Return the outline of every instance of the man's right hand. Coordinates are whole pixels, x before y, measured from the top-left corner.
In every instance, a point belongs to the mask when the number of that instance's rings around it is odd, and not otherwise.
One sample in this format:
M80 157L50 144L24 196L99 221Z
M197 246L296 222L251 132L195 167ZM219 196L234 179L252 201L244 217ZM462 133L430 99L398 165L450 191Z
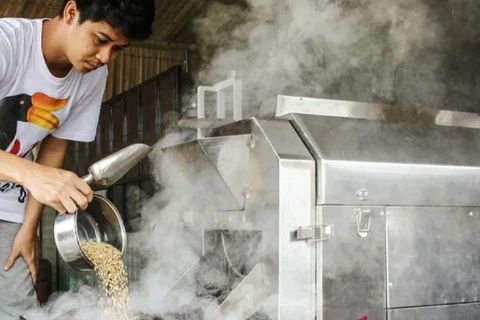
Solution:
M93 198L93 193L89 185L74 173L69 171L40 165L34 165L35 168L31 168L33 172L25 177L23 185L35 199L44 204L52 207L60 213L75 213L78 207L85 209Z

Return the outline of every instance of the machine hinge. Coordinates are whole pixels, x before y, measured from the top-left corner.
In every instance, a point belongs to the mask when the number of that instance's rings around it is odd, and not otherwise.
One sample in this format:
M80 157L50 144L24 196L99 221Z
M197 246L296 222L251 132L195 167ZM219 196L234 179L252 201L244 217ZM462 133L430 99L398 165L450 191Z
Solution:
M369 231L370 231L371 221L371 210L369 209L363 209L359 208L357 209L356 210L357 230L357 232L361 238L362 236L363 238L367 236Z
M334 226L329 224L322 224L318 225L314 225L305 227L299 227L296 231L296 240L306 240L310 242L323 241L329 240L334 234Z

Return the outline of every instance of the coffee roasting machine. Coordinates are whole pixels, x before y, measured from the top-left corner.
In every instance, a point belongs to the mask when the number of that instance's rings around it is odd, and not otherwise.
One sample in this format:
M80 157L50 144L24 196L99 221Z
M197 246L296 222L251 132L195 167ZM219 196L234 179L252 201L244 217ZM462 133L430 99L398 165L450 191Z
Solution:
M442 110L406 108L364 103L288 96L278 96L263 103L257 116L243 120L237 108L234 120L219 126L200 129L196 139L164 148L165 155L187 174L192 184L198 183L199 199L207 200L215 210L191 214L184 222L191 228L197 227L203 255L192 265L187 267L171 290L218 291L219 305L215 312L218 319L360 320L480 320L480 237L476 237L480 227L480 117L475 114ZM208 284L202 265L209 259L224 261L228 270L224 287ZM220 115L225 116L224 108L219 105ZM198 89L203 100L205 88ZM216 92L220 94L225 87L221 86ZM231 84L235 88L235 76Z

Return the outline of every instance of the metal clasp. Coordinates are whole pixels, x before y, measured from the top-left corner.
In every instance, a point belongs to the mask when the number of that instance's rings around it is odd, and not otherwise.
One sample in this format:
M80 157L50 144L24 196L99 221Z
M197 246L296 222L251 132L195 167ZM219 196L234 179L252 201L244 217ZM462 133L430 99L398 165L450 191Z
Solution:
M361 238L362 236L363 238L367 236L369 231L370 231L371 219L371 209L363 209L360 208L356 209L357 228L357 232Z
M321 224L312 226L304 227L299 227L296 231L296 240L306 240L310 242L314 242L323 241L329 240L334 234L334 226L329 224Z

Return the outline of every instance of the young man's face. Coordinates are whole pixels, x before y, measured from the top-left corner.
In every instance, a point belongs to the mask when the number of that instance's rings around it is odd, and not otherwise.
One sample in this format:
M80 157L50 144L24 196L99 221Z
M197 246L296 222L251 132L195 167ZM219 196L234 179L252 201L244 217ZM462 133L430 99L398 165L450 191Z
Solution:
M106 22L98 22L86 21L78 25L78 18L79 14L77 10L76 16L71 16L72 19L69 24L67 41L66 46L66 54L73 67L82 72L90 72L103 65L107 64L115 58L117 54L125 48L129 46L129 42L121 33Z

